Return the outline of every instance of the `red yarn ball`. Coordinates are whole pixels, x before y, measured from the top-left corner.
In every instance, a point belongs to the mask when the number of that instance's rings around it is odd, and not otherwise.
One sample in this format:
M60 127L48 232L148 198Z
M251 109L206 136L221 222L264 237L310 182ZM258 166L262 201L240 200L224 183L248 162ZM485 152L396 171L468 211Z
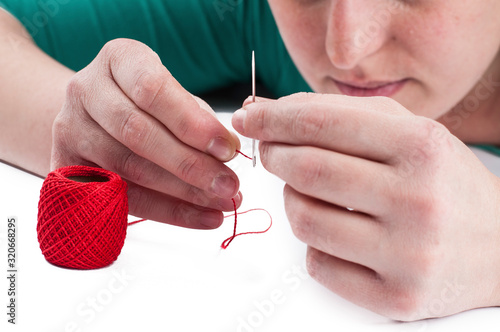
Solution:
M105 267L116 260L122 249L126 235L128 210L127 185L117 174L103 169L84 166L70 166L61 168L50 173L44 181L40 194L37 230L40 248L47 261L58 266L77 269L92 269Z

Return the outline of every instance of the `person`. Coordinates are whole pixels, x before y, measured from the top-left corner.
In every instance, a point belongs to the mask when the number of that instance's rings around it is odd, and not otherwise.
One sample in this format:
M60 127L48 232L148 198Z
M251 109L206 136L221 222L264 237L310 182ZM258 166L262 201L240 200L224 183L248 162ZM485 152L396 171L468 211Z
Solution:
M191 228L217 228L222 222L222 211L232 210L231 197L241 204L238 177L224 165L240 146L239 140L219 123L208 105L192 94L249 80L249 51L256 49L259 80L281 99L259 98L255 104L247 100L233 116L233 128L245 136L260 140L261 161L265 168L287 182L284 191L285 209L295 235L308 245L307 262L309 273L326 287L353 302L392 319L406 321L446 316L474 308L500 306L500 180L485 168L465 144L488 144L493 152L500 143L500 54L500 2L493 0L436 1L416 0L226 0L139 0L134 2L45 0L2 1L8 12L0 12L1 88L0 159L43 176L51 169L72 164L94 165L115 171L129 182L130 212L142 217Z

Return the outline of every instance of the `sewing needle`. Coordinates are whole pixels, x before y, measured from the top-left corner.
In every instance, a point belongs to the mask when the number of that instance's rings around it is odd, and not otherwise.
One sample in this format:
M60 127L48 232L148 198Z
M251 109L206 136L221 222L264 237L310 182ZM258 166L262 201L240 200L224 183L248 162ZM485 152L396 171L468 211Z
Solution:
M252 102L255 103L256 99L256 84L255 65L255 51L252 51ZM256 145L255 139L252 139L252 163L254 168L256 165L255 145Z

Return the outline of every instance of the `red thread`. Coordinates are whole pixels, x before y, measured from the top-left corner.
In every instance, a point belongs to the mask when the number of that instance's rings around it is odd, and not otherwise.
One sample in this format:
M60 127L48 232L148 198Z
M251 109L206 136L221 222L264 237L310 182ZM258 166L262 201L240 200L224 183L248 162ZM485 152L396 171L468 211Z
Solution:
M246 158L252 160L252 158L250 157L238 150L235 151L240 154Z
M263 211L267 213L270 218L270 224L266 230L260 231L250 232L236 233L237 225L237 218L238 214L235 200L233 198L232 200L234 208L234 214L228 215L224 217L226 218L230 217L234 215L235 219L234 224L233 235L228 238L222 242L221 247L222 249L226 249L229 245L237 236L251 234L260 234L265 233L271 228L272 224L272 217L268 211L264 209L260 208L251 209L243 212L238 213L241 215L252 211ZM248 159L252 160L252 158L246 155L237 149L236 152L240 154Z
M234 199L232 199L235 213L224 217L226 218L230 217L234 215L235 219L233 233L234 234L222 242L221 247L222 249L226 249L233 240L235 238L238 236L242 235L255 234L260 234L265 233L271 228L272 224L272 217L268 211L264 209L260 208L251 209L246 211L242 212L239 213L241 215L249 212L256 211L263 211L267 213L270 218L270 224L267 229L266 229L262 231L248 232L244 232L236 234L237 224L237 217L238 213L237 213L236 203Z
M136 221L130 222L128 223L128 227L129 226L139 223L146 221L148 219L141 219Z
M70 166L56 170L48 175L41 188L38 209L37 233L41 250L47 261L58 266L77 269L92 269L105 267L115 261L120 253L123 246L126 234L128 210L127 185L117 174L103 169L83 166Z

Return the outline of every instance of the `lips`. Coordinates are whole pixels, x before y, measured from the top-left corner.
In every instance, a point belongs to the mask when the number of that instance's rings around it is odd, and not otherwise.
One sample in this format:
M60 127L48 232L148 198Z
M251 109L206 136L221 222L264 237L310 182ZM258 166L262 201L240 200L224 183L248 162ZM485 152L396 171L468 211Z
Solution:
M403 80L391 82L371 82L364 84L354 84L342 82L335 80L333 80L336 85L342 94L350 96L365 97L381 96L390 97L398 92L406 84L407 80Z

